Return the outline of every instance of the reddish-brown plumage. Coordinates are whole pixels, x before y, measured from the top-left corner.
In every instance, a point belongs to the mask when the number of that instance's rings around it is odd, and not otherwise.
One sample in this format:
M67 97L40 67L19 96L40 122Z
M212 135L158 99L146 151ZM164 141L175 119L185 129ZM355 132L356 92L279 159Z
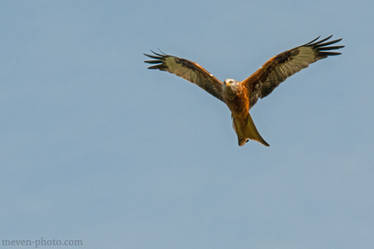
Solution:
M249 103L248 92L246 88L242 85L238 85L238 87L237 91L233 92L229 90L228 89L227 94L224 95L224 100L227 105L231 111L234 117L235 116L247 116L244 114L248 114L249 110Z
M332 35L320 40L318 37L310 42L286 51L277 55L268 60L263 66L246 79L241 82L229 79L223 83L198 64L182 58L153 52L153 55L144 54L152 59L144 62L155 65L149 66L149 69L156 69L169 72L177 75L199 86L217 98L225 102L231 111L233 119L233 125L238 137L238 145L244 145L250 138L268 146L268 144L261 136L257 130L251 117L249 111L256 103L258 99L266 97L282 82L288 77L294 74L314 62L327 57L341 54L335 50L343 48L345 46L329 46L342 40L340 39L327 41L332 37Z

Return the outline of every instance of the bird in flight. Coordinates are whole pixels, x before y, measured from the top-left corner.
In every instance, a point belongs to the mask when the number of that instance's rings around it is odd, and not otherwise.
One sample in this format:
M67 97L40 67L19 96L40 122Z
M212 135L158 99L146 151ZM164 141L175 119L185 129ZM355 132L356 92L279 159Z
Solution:
M231 111L233 126L238 138L238 145L242 146L252 139L266 146L270 146L262 137L258 131L249 113L250 109L255 105L259 98L263 98L270 94L276 87L288 77L305 68L312 63L329 56L340 55L336 50L345 47L341 45L337 46L330 46L339 42L343 39L330 40L331 35L323 39L317 38L305 44L283 52L271 58L260 68L249 77L240 82L233 79L227 79L222 82L197 63L178 57L161 53L150 51L154 54L143 54L151 59L144 62L152 65L147 68L152 69L156 69L169 72L181 77L197 85L225 103Z

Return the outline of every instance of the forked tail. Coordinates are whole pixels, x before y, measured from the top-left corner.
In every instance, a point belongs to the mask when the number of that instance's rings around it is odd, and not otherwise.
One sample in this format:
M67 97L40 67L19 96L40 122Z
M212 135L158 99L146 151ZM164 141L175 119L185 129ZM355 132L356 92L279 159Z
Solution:
M238 138L238 142L239 146L243 146L246 143L251 139L256 141L266 146L270 146L269 145L261 136L256 128L256 127L249 113L248 116L243 119L238 117L233 117L233 126L235 131L236 131Z

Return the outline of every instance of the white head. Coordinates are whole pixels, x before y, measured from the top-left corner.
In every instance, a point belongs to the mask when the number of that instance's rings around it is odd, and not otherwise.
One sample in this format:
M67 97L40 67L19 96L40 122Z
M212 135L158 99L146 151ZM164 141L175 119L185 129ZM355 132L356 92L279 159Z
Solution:
M230 86L233 85L237 83L237 81L233 79L227 79L224 81L224 85L226 86Z
M224 90L230 90L230 92L236 92L238 91L239 83L239 82L233 79L226 79L224 82Z
M223 88L223 94L225 99L232 99L239 94L239 82L233 79L227 79L224 81Z

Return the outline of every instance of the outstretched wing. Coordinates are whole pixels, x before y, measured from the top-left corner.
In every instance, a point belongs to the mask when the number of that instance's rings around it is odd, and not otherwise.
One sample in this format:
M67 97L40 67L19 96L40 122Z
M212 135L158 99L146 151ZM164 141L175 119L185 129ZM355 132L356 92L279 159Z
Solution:
M185 79L197 85L205 90L214 96L223 101L222 95L222 91L223 83L198 64L185 59L169 55L156 53L152 51L153 55L143 54L153 59L144 62L151 64L156 64L147 68L152 69L158 69L162 71L166 71L172 73Z
M321 59L326 58L330 56L342 54L333 50L342 48L345 46L328 46L343 40L341 39L327 41L333 36L331 35L326 38L318 41L319 37L303 45L281 53L267 61L264 65L248 78L241 82L248 89L248 93L250 97L250 108L257 102L258 98L263 98L268 95L282 82L288 77L294 74L304 68L308 67L308 65Z

